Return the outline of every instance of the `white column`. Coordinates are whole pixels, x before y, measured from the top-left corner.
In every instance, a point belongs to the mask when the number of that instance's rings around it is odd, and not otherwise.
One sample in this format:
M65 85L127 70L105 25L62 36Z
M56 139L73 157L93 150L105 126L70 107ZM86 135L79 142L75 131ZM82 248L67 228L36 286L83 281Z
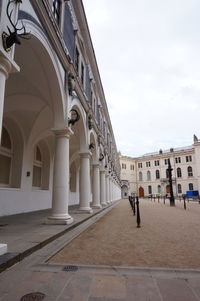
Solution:
M56 139L54 165L53 189L52 206L52 213L50 217L48 217L47 222L49 224L69 224L73 222L73 218L68 214L69 187L69 139L72 132L70 129L60 129L58 130L54 130Z
M106 206L107 205L106 202L106 181L105 174L105 170L101 170L100 173L100 203L102 206Z
M93 196L92 207L97 208L101 208L100 201L100 173L99 164L93 164Z
M1 143L2 125L3 115L4 105L5 87L6 80L11 69L11 65L9 61L6 59L2 57L0 57L0 141Z
M111 179L109 175L109 182L108 180L109 185L108 183L109 187L109 203L111 203Z
M110 202L110 189L109 180L109 176L110 175L106 174L106 200L108 205Z
M80 153L80 205L79 210L84 211L82 212L92 213L93 211L90 206L90 191L91 187L90 178L90 153Z

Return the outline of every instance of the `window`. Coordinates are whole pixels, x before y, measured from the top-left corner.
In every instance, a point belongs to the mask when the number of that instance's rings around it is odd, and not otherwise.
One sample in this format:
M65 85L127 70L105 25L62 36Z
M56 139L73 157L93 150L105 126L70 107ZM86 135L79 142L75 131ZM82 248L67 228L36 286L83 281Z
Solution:
M180 178L182 177L182 173L181 168L177 168L177 177Z
M52 9L53 14L58 24L60 23L61 7L61 1L59 0L53 0Z
M155 166L159 166L159 160L155 160L154 163Z
M42 184L42 159L41 152L38 146L36 146L34 153L33 171L33 175L32 184L33 187L41 188Z
M10 184L11 171L12 163L12 144L10 136L8 132L4 126L2 129L2 137L0 151L0 186L9 186Z
M142 181L143 179L143 177L142 172L139 172L139 181Z
M165 159L164 161L166 166L168 163L168 159Z
M138 163L138 168L142 168L142 163Z
M134 170L134 165L130 165L130 170Z
M178 191L178 193L182 193L182 189L181 184L179 184L177 185Z
M156 170L156 179L159 179L160 177L160 171L158 170Z
M149 185L148 188L148 194L152 194L152 186Z
M122 169L126 169L126 164L122 163Z
M79 70L79 62L80 56L78 48L76 46L75 53L75 68L78 73Z
M192 162L192 156L190 155L191 156L186 156L186 162Z
M188 173L188 177L192 177L193 175L193 171L191 166L190 165L187 169Z
M175 160L176 163L181 163L181 157L176 157Z
M161 186L159 184L157 187L158 194L161 194Z
M189 183L189 190L193 190L193 184L191 183Z
M151 166L150 161L148 162L146 162L146 167L150 167Z
M150 181L151 179L151 175L150 171L147 171L147 180Z

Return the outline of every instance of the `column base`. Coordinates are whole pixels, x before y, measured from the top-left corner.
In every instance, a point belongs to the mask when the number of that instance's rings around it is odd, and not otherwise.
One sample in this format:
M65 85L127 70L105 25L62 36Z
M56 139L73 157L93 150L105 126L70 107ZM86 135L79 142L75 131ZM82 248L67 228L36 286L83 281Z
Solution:
M97 209L101 209L102 207L100 204L98 205L92 205L92 208Z
M65 225L73 223L74 219L70 215L66 214L67 215L53 215L48 217L45 223L48 224L61 225Z
M101 203L102 208L103 207L106 207L107 205L107 203Z
M89 214L93 213L93 212L92 208L88 207L81 207L75 212L78 213L89 213Z
M0 255L5 255L3 254L7 253L7 244L1 244L0 242Z

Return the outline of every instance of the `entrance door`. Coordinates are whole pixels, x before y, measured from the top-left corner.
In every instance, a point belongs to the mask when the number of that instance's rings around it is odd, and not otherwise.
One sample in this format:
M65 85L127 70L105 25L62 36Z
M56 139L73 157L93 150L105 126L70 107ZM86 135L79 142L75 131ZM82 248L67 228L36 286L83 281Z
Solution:
M139 187L139 197L144 197L144 191L143 187Z

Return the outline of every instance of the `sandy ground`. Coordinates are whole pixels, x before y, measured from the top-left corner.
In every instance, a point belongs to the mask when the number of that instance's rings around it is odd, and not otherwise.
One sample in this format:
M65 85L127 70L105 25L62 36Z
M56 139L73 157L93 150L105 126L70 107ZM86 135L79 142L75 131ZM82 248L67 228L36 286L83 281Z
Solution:
M136 217L133 216L128 200L122 200L107 214L72 241L53 257L51 258L50 262L58 263L75 264L107 265L124 266L157 267L180 268L200 268L200 204L197 202L191 202L187 203L187 210L183 210L183 202L176 201L176 207L170 207L169 202L165 205L160 200L160 203L148 200L140 199L141 228L136 228Z

